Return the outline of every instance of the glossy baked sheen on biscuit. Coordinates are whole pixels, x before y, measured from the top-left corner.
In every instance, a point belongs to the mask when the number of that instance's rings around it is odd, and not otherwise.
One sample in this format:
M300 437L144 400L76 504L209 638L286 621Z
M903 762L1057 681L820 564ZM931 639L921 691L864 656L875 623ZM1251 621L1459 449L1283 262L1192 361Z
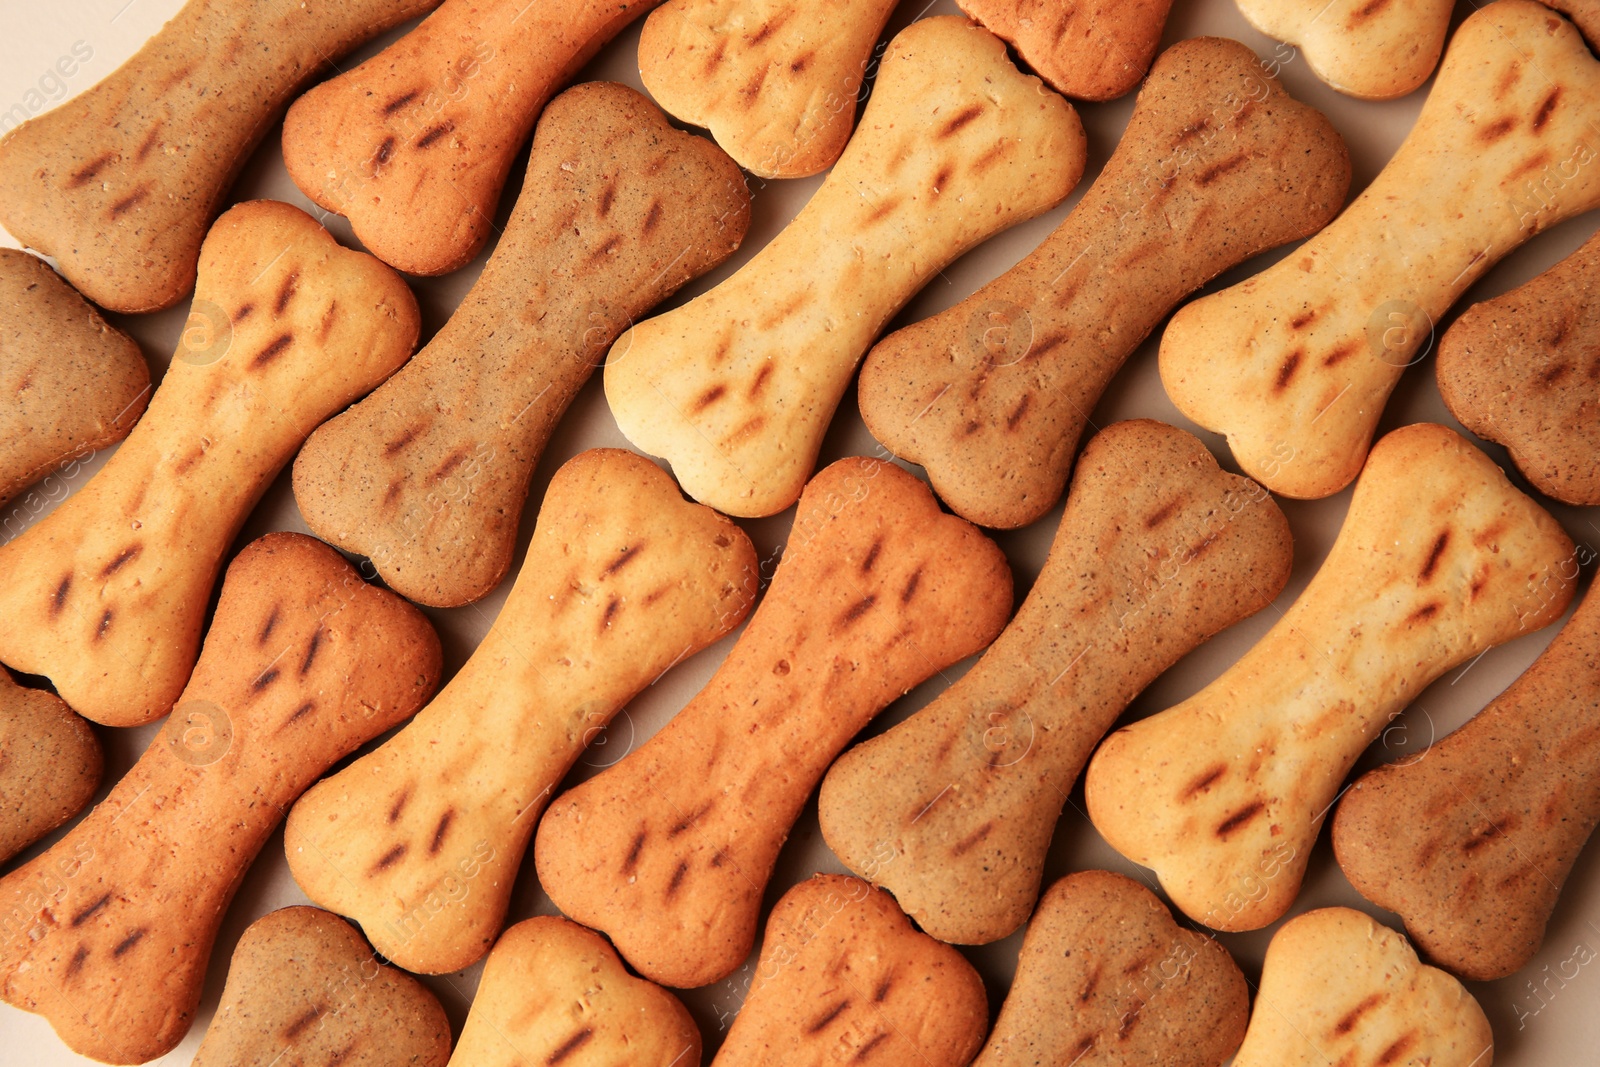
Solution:
M508 573L532 474L567 405L600 364L616 335L684 283L722 262L738 248L748 227L750 196L738 167L705 139L673 130L659 110L637 92L615 83L590 83L573 88L550 103L538 127L522 195L480 278L442 329L410 363L368 398L314 432L294 464L295 500L313 531L349 551L366 555L388 586L424 605L459 606L489 594Z
M9 133L0 144L0 223L21 243L54 258L73 285L100 306L120 312L149 312L175 305L194 285L203 240L241 168L293 95L350 49L396 24L434 8L439 0L191 0L131 59L89 90Z
M0 864L83 810L100 786L104 766L102 747L88 723L52 693L16 685L9 672L0 666Z
M1138 84L1155 56L1172 0L1023 0L956 0L963 11L1015 47L1024 62L1056 90L1071 98L1103 102L1124 95Z
M1253 27L1270 36L1303 49L1308 65L1322 80L1340 92L1363 99L1384 100L1402 96L1420 87L1432 73L1443 50L1454 4L1453 0L1377 0L1237 0L1238 8Z

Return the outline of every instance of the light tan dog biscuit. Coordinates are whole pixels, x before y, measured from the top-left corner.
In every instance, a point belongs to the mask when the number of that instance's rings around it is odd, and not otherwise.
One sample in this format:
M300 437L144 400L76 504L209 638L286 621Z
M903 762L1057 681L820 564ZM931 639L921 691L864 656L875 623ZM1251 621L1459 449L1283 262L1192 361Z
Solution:
M1085 780L1089 816L1110 845L1133 861L1154 868L1176 906L1215 930L1260 929L1287 912L1297 893L1324 817L1359 754L1433 679L1491 647L1559 619L1572 596L1570 539L1554 519L1511 486L1491 460L1446 427L1421 424L1393 431L1374 448L1335 544L1305 591L1273 629L1223 675L1186 702L1111 734L1089 765Z
M1505 445L1519 470L1543 493L1574 505L1600 505L1600 239L1598 235L1558 265L1519 288L1468 309L1446 332L1439 348L1437 375L1440 393L1454 416L1476 435Z
M820 788L819 807L823 835L848 868L887 887L922 929L946 942L985 943L1007 936L1026 920L1038 896L1044 861L1064 801L1085 762L1125 706L1156 677L1209 636L1270 604L1288 581L1294 552L1287 521L1263 488L1222 471L1198 439L1153 420L1114 424L1089 442L1051 551L1021 610L978 664L928 706L887 732L852 749L834 764ZM879 862L886 845L897 857L891 865Z
M7 401L0 408L0 505L53 471L62 473L99 449L125 438L145 409L150 392L150 373L137 342L108 324L42 260L14 249L0 249L0 396ZM3 535L14 535L12 520L25 517L15 512L6 517Z
M877 343L862 366L859 390L860 411L870 431L898 456L923 465L942 500L970 521L1014 528L1036 521L1054 506L1065 486L1084 426L1109 380L1176 303L1216 274L1267 248L1313 233L1338 213L1349 185L1350 167L1342 139L1321 114L1291 99L1245 47L1231 40L1204 38L1178 42L1159 59L1112 158L1068 219L1022 262L966 299Z
M757 561L749 539L736 525L709 509L684 501L671 477L645 458L620 450L592 450L564 464L549 486L523 569L487 637L436 700L384 746L314 787L296 805L286 825L285 842L291 872L312 901L356 919L385 958L418 973L447 973L465 968L489 950L501 928L527 843L547 801L587 744L625 703L676 663L710 645L742 621L752 604Z
M0 663L49 677L72 708L96 722L124 726L145 723L170 711L193 666L208 602L224 554L259 497L315 426L380 382L407 360L419 334L416 299L397 274L365 254L344 249L303 211L276 201L239 204L220 218L205 241L194 305L171 366L134 431L96 476L44 520L0 549L0 615L14 623L0 631Z
M1012 67L998 38L960 19L940 16L916 22L892 41L859 129L838 164L795 221L733 276L693 302L632 328L611 350L604 377L607 398L622 432L645 452L667 458L688 494L727 513L744 516L774 515L794 502L811 475L824 433L861 357L890 318L943 266L985 238L1051 207L1065 197L1081 175L1085 158L1084 130L1070 105Z
M925 485L891 463L858 458L839 461L818 474L804 494L773 584L735 646L705 688L643 747L553 802L538 832L534 854L541 883L556 905L575 920L605 932L636 971L663 984L690 988L722 979L734 970L754 946L762 894L786 835L833 757L884 707L927 677L988 644L1002 628L1012 605L1010 573L1000 550L966 522L942 513Z
M535 917L514 925L502 935L489 956L452 1062L457 1067L476 1067L492 1063L560 1065L564 1067L700 1067L702 1038L688 1010L666 990L630 975L613 950L600 935L557 917Z
M387 263L413 274L438 275L462 267L478 253L493 231L493 214L512 164L547 101L617 33L660 0L446 0L434 14L379 55L311 90L293 104L284 122L283 153L290 178L317 205L347 217L362 244Z
M873 50L896 0L670 0L646 19L639 43L639 69L646 88L667 111L686 122L708 128L718 142L739 164L764 178L796 178L818 173L836 162L850 136L862 81L871 64Z
M1339 92L1363 99L1384 100L1406 95L1424 84L1437 65L1448 32L1453 0L1408 0L1399 4L1369 0L1236 0L1240 11L1251 25L1267 35L1301 48L1312 71Z
M1294 918L1275 934L1267 950L1260 988L1248 1032L1232 1067L1326 1067L1331 1064L1455 1067L1490 1067L1493 1060L1493 1036L1482 1010L1467 989L1445 972L1421 964L1404 938L1359 911L1340 907L1313 911Z
M1357 476L1386 401L1405 367L1425 355L1432 342L1432 325L1495 262L1538 232L1600 203L1600 177L1591 118L1600 108L1600 65L1570 23L1531 0L1501 0L1478 10L1459 28L1415 126L1383 171L1339 219L1283 261L1239 284L1190 304L1173 316L1160 347L1160 376L1177 409L1203 426L1225 434L1243 471L1282 495L1312 499L1334 494Z
M1154 59L1172 0L1093 0L1063 4L1060 0L956 0L963 11L1014 46L1025 63L1061 93L1084 100L1101 101L1117 98L1134 89Z
M230 564L207 643L178 707L140 759L96 809L47 852L0 880L0 999L46 1017L72 1050L110 1063L142 1063L163 1055L181 1040L193 1019L214 937L243 875L296 796L339 759L412 714L435 689L442 665L439 641L422 613L393 594L367 585L334 549L301 534L273 533L252 543Z
M304 0L191 0L130 60L90 90L10 133L0 144L0 223L20 242L55 258L66 278L95 303L120 312L148 312L174 305L194 286L202 241L241 168L294 94L342 54L393 25L433 8L439 0L342 0L311 4Z
M757 969L743 1006L714 1061L715 1067L746 1067L782 1063L789 1067L829 1067L840 1062L925 1067L964 1067L978 1050L987 1026L987 1002L980 976L956 950L916 931L889 895L857 879L819 874L787 891L769 916Z
M342 548L368 556L388 586L416 601L433 606L459 606L488 594L508 573L531 476L560 417L620 331L682 284L725 260L741 243L749 220L749 195L738 167L705 139L674 131L655 106L626 86L598 83L575 87L552 102L539 125L522 196L484 272L446 326L407 366L364 401L315 432L295 462L295 496L310 528Z
M1249 1016L1249 996L1244 977L1226 950L1212 937L1179 927L1163 904L1150 891L1120 874L1088 870L1059 880L1047 891L1029 925L1013 982L991 1037L973 1067L1034 1067L1038 1065L1096 1067L1141 1063L1177 1067L1220 1067L1235 1052L1244 1036Z
M1359 779L1346 793L1333 822L1332 839L1339 862L1352 884L1367 898L1400 916L1425 955L1464 978L1488 981L1506 976L1526 966L1541 946L1547 924L1572 865L1600 818L1600 731L1596 731L1596 706L1600 699L1600 595L1593 586L1576 613L1529 670L1468 723L1419 758L1384 767Z
M419 982L396 969L382 965L358 932L337 917L315 908L299 906L277 910L252 923L234 950L220 1004L191 1067L294 1067L316 1063L348 1067L444 1067L450 1055L450 1025L436 997Z
M8 671L0 667L0 863L7 860L84 809L97 791L105 768L101 745L87 722L53 694L16 685Z

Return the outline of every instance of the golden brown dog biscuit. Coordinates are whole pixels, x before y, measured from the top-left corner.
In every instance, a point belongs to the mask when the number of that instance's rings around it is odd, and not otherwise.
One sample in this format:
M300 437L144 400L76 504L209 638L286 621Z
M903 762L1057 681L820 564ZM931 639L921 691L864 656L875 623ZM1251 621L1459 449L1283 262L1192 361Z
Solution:
M422 984L397 969L382 965L358 932L337 917L316 908L300 906L277 910L257 920L245 931L233 953L221 1002L191 1067L289 1067L328 1063L340 1067L444 1067L450 1055L450 1025L436 997Z
M647 90L667 111L685 122L708 128L717 141L739 164L764 178L796 178L818 173L836 162L850 137L861 83L871 63L873 49L896 0L670 0L646 19L639 43L639 70Z
M368 556L387 584L416 602L457 607L488 594L508 573L532 473L558 420L621 330L681 285L726 259L741 243L749 220L749 193L735 164L705 139L675 131L648 100L622 85L597 83L574 87L551 103L539 125L522 196L480 279L440 333L405 367L371 396L314 433L295 462L294 493L310 528L342 548Z
M126 437L144 410L150 393L150 373L137 342L110 325L42 260L14 249L0 249L0 396L6 399L0 407L0 505L54 470L60 472L99 449ZM26 514L12 512L0 534L14 537L13 520L20 521Z
M1015 47L1020 57L1038 74L1064 95L1099 102L1119 97L1134 88L1150 67L1166 22L1172 0L1092 0L1065 4L1056 0L956 0L963 11Z
M1283 261L1237 285L1189 304L1176 313L1160 342L1160 377L1177 409L1202 426L1225 434L1242 470L1278 494L1302 498L1328 497L1358 475L1384 405L1406 366L1425 356L1433 341L1433 324L1496 260L1563 219L1600 205L1600 178L1592 117L1600 108L1600 65L1571 24L1532 0L1501 0L1477 10L1457 30L1420 116L1393 159L1342 216Z
M1579 609L1528 671L1463 727L1418 757L1380 768L1358 780L1345 795L1333 822L1332 841L1341 867L1359 893L1403 918L1409 934L1427 956L1461 977L1488 982L1520 970L1539 951L1550 915L1573 863L1600 818L1600 740L1595 711L1600 685L1600 594L1592 587Z
M1198 439L1153 420L1114 424L1088 443L1050 555L1016 618L973 668L923 710L843 755L828 772L819 795L820 826L829 845L850 869L889 889L925 932L954 943L986 943L1007 936L1026 920L1038 896L1044 861L1064 800L1096 745L1128 703L1156 677L1209 636L1268 605L1288 581L1294 552L1287 521L1263 488L1222 471Z
M1600 41L1600 0L1540 0L1548 7L1566 14L1578 27L1592 48Z
M1446 332L1439 348L1437 376L1441 395L1454 416L1476 435L1505 445L1519 470L1542 492L1572 505L1600 505L1600 239L1598 235L1550 270L1518 288L1468 309Z
M753 948L762 894L786 835L833 757L883 708L925 678L985 646L1001 630L1012 606L1010 573L999 549L963 520L942 513L925 485L889 462L857 458L839 461L818 474L803 495L782 561L761 605L712 679L660 732L617 764L558 798L545 816L536 840L535 858L542 887L568 916L606 933L637 972L663 984L690 988L719 980L732 972Z
M439 641L422 613L390 592L367 586L336 551L305 535L275 532L248 545L229 567L208 639L179 705L141 758L94 810L49 851L0 880L0 999L45 1017L73 1050L110 1063L142 1063L165 1054L181 1040L193 1020L213 939L243 875L295 797L340 758L412 714L432 693L442 668Z
M1447 34L1454 0L1410 0L1398 4L1369 0L1237 0L1238 8L1250 24L1267 35L1301 48L1312 71L1339 92L1363 99L1384 100L1406 95L1422 85L1437 65Z
M137 428L97 474L46 519L0 549L0 616L13 623L0 630L0 663L50 678L69 705L93 721L124 726L145 723L170 711L194 664L205 613L222 557L261 494L316 425L380 382L408 359L419 332L417 301L399 276L370 256L343 248L305 213L284 203L261 201L238 205L219 218L204 244L194 305L171 365Z
M514 925L502 935L489 956L459 1044L450 1062L458 1067L474 1067L494 1063L561 1065L565 1067L700 1067L701 1035L685 1007L666 990L630 975L608 943L596 933L557 917L535 917Z
M692 302L630 329L611 350L604 376L606 394L621 432L645 452L667 458L688 494L734 516L770 516L794 503L812 473L822 438L864 352L891 318L939 269L982 240L1059 202L1079 180L1086 154L1082 126L1069 104L1011 66L1001 40L960 18L938 17L915 22L891 42L870 102L848 149L811 200L783 232L730 278Z
M384 957L419 974L461 970L487 953L500 931L529 838L548 799L586 746L624 704L672 666L714 642L742 621L752 604L758 564L750 541L738 526L707 508L685 502L670 475L634 452L606 449L582 453L559 470L548 488L523 569L488 635L437 699L385 745L308 791L289 816L284 839L291 872L312 901L357 920Z
M1360 752L1436 677L1491 647L1559 619L1571 597L1572 542L1553 518L1511 486L1493 462L1455 433L1439 425L1419 424L1391 432L1374 448L1333 548L1295 605L1244 657L1188 701L1111 734L1091 761L1085 779L1089 815L1109 844L1131 860L1154 869L1176 906L1211 928L1233 931L1259 929L1285 914L1297 895L1321 823Z
M769 916L756 973L743 1007L714 1061L715 1067L750 1067L778 1063L791 1067L825 1067L842 1062L923 1067L964 1067L978 1050L987 1026L987 1002L980 976L956 950L916 931L888 894L854 878L819 874L787 891Z
M1269 943L1257 1000L1248 1031L1232 1067L1326 1067L1330 1064L1427 1065L1434 1067L1490 1067L1493 1059L1493 1035L1481 1008L1465 988L1445 972L1421 964L1403 937L1360 912L1338 906L1302 914L1284 925Z
M283 153L290 178L318 206L347 217L362 244L387 263L412 274L439 275L462 267L478 253L492 232L494 211L512 164L546 102L617 33L660 0L446 0L433 15L375 57L309 91L292 105L284 122Z
M1026 526L1051 510L1066 485L1083 427L1110 379L1177 302L1213 276L1262 250L1315 232L1338 212L1349 183L1349 160L1340 136L1320 113L1291 99L1248 49L1232 40L1204 38L1179 42L1162 55L1138 99L1126 132L1100 176L1065 222L1021 263L959 304L879 341L861 368L860 411L873 435L899 456L923 465L940 497L971 522L1000 527Z
M52 693L19 687L5 669L0 666L0 863L5 861L84 809L100 785L104 767L102 748L89 724Z
M0 144L0 222L19 242L55 258L66 278L95 303L120 312L148 312L174 305L194 286L202 242L240 169L294 94L342 54L393 25L433 8L439 0L340 0L334 3L308 3L303 0L191 0L130 60L88 91L8 134Z
M1141 1063L1177 1067L1221 1067L1240 1045L1249 1019L1249 996L1244 977L1225 948L1205 934L1180 928L1164 905L1144 887L1120 874L1087 870L1059 880L1045 894L1027 930L1013 983L991 1037L973 1067L1018 1067L1040 1065L1095 1067Z

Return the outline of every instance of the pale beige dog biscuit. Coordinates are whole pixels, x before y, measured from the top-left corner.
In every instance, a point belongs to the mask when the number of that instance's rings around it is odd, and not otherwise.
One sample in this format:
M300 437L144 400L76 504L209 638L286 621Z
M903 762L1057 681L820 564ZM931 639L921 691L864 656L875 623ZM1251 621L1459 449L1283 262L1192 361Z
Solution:
M418 973L447 973L465 968L488 951L502 927L524 851L547 801L587 744L631 698L676 663L698 652L740 623L752 605L757 562L750 540L736 525L709 509L684 501L670 475L635 453L610 449L584 452L561 468L549 485L523 568L490 632L436 700L382 747L314 787L296 804L284 831L290 870L312 901L357 920L385 958Z
M355 45L437 5L438 0L340 0L329 4L300 0L191 0L131 59L91 89L11 132L0 144L0 223L21 243L53 257L72 284L98 305L121 312L149 312L174 305L193 287L203 239L241 168L293 95Z
M808 485L771 587L737 642L708 684L661 731L614 766L555 799L537 833L535 858L541 885L567 916L606 933L636 971L663 984L690 988L719 980L739 966L755 943L762 894L788 832L830 761L880 710L931 674L982 648L999 632L1011 610L1010 574L1000 550L966 522L942 512L925 485L889 462L855 458L831 464Z
M1062 94L1084 100L1101 101L1117 98L1134 88L1150 67L1165 25L1172 0L1075 0L957 0L962 10L1015 47L1024 62Z
M749 218L749 193L735 164L704 139L676 131L647 99L622 85L598 83L574 87L551 103L540 122L521 198L483 273L446 325L408 365L365 400L315 432L295 462L295 496L310 529L347 550L367 556L387 584L418 603L457 607L488 594L508 573L532 473L559 419L619 333L682 284L725 260L742 242Z
M1600 204L1600 175L1592 117L1600 108L1600 66L1572 24L1532 0L1501 0L1478 10L1457 30L1421 115L1393 159L1341 217L1283 261L1239 284L1190 304L1176 313L1160 344L1160 377L1177 408L1202 426L1225 434L1242 470L1279 494L1307 499L1332 495L1357 476L1386 401L1405 367L1427 354L1435 322L1497 260L1544 229Z
M843 755L830 769L819 794L820 826L828 844L850 869L886 887L923 929L945 941L972 944L999 940L1023 924L1037 900L1045 858L1064 802L1094 748L1127 704L1158 675L1211 635L1270 604L1288 581L1294 554L1288 523L1266 492L1254 483L1222 471L1198 439L1165 424L1144 420L1112 425L1089 442L1050 554L1019 613L977 664L922 711ZM892 865L880 863L885 846L897 855Z
M1131 860L1154 869L1175 905L1215 930L1255 930L1281 917L1294 901L1322 822L1359 754L1434 678L1494 646L1559 619L1574 592L1569 569L1573 543L1552 517L1512 487L1489 458L1441 425L1420 424L1393 431L1374 447L1334 546L1298 601L1246 655L1190 700L1111 734L1091 761L1085 779L1089 815L1109 844Z
M214 938L243 876L295 797L339 759L412 714L434 690L442 666L438 639L422 613L393 594L367 585L336 551L304 535L275 532L248 545L229 567L207 644L180 704L136 764L93 811L48 851L0 880L0 999L44 1016L72 1050L111 1063L142 1063L165 1054L181 1040L193 1020Z
M194 664L206 609L224 554L260 496L316 425L382 381L408 359L419 332L417 301L397 274L369 256L343 248L305 213L282 202L260 201L238 205L219 218L204 244L194 305L170 367L139 425L100 471L43 521L0 549L0 615L15 624L0 630L0 663L48 677L73 709L95 721L123 727L147 722L170 711Z
M0 667L0 864L80 812L91 801L100 784L104 767L102 747L88 723L55 695L17 685L8 671Z
M896 0L670 0L646 19L639 43L639 70L647 90L668 112L687 122L707 128L727 153L753 173L766 178L791 178L812 175L834 164L850 137L863 78L871 66L874 47Z
M1380 0L1236 0L1240 11L1257 30L1302 49L1311 68L1322 80L1339 91L1362 99L1383 100L1402 96L1420 87L1433 71L1443 50L1454 0L1405 0L1399 3Z
M841 160L799 215L735 275L690 303L632 328L613 348L604 374L606 394L622 433L645 452L667 458L688 494L731 515L762 516L777 513L796 501L813 469L824 433L862 355L887 322L939 269L976 243L1061 201L1081 176L1086 152L1082 126L1070 105L1009 64L1002 41L961 19L942 17L917 21L892 41L859 128Z

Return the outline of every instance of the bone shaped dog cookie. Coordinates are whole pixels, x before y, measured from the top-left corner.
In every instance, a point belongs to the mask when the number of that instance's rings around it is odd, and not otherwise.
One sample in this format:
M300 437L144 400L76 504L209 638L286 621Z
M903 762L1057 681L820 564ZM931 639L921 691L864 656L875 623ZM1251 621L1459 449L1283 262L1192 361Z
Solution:
M943 266L983 239L1055 205L1077 184L1086 156L1082 126L1070 105L1012 67L998 38L957 18L941 17L917 21L892 41L858 131L823 185L792 223L734 276L687 305L636 326L615 344L603 375L607 397L621 431L645 452L667 458L688 494L729 514L760 517L781 511L797 499L814 466L822 437L861 356L889 319Z
M1338 907L1308 912L1283 925L1268 946L1253 1016L1232 1067L1326 1067L1330 1064L1427 1065L1434 1067L1487 1067L1493 1061L1493 1034L1480 1006L1462 985L1445 972L1421 964L1403 937L1359 911Z
M838 159L850 136L862 80L870 66L874 47L896 0L670 0L647 18L639 42L639 70L646 88L667 111L684 121L708 128L725 151L749 171L766 178L799 178L824 170Z
M316 1063L345 1067L444 1067L450 1055L450 1024L436 997L415 978L381 964L358 932L337 917L315 908L299 906L273 911L250 925L234 950L220 1004L190 1067L291 1067Z
M1558 265L1519 288L1468 309L1453 324L1440 343L1436 375L1442 398L1458 420L1478 436L1506 445L1516 466L1541 492L1574 505L1600 505L1600 300L1600 236L1595 237Z
M1084 424L1112 376L1177 302L1216 274L1267 248L1313 233L1338 212L1349 184L1349 161L1340 136L1320 113L1291 99L1243 44L1204 37L1180 42L1162 55L1138 99L1126 132L1099 178L1063 224L1022 262L968 298L939 314L892 334L873 347L862 368L858 395L862 416L871 432L897 455L923 465L941 498L970 521L999 528L1027 525L1051 510L1065 487Z
M957 0L962 10L1015 47L1024 61L1057 90L1070 97L1096 101L1109 100L1129 92L1146 73L1155 54L1171 5L1171 0L1091 0L1066 4L1051 0Z
M1222 472L1198 439L1160 422L1116 423L1090 441L1048 559L1019 613L978 664L921 712L841 756L822 783L819 808L823 837L850 869L887 887L924 930L948 942L985 943L1007 936L1025 921L1038 896L1044 861L1063 803L1085 762L1127 703L1162 672L1209 636L1270 604L1288 581L1293 555L1289 525L1268 494L1253 482ZM886 845L897 855L892 865L878 862Z
M229 567L207 643L178 707L140 759L97 808L48 851L0 880L0 999L44 1016L73 1050L110 1063L142 1063L165 1054L181 1040L193 1019L214 937L244 873L295 797L339 759L413 713L430 695L441 673L440 643L424 615L392 593L367 586L335 550L301 534L277 533L249 544Z
M671 666L708 645L739 623L750 609L757 562L748 536L710 509L684 501L671 477L645 458L620 450L592 450L565 464L550 483L522 572L488 635L458 674L415 720L382 747L308 791L289 816L284 839L291 872L312 901L357 920L383 956L417 973L446 973L464 968L487 952L500 931L524 851L545 804L585 746L626 702Z
M1340 92L1363 99L1381 100L1404 96L1422 85L1432 72L1443 50L1454 0L1416 0L1395 4L1365 0L1236 0L1240 11L1253 27L1270 36L1303 49L1308 64L1318 77Z
M174 305L194 284L202 242L236 175L292 96L337 57L393 25L433 8L439 0L341 0L335 3L307 3L302 0L191 0L130 60L88 91L10 133L0 144L0 223L21 243L53 257L72 284L100 306L123 312L148 312Z
M952 1067L967 1065L982 1041L987 1022L987 1004L980 976L956 950L917 931L886 893L854 878L818 874L788 891L776 904L769 918L758 964L743 1006L716 1057L713 1067L757 1067L780 1062L791 1067L829 1067L840 1062Z
M1489 981L1521 969L1537 953L1566 876L1600 818L1600 735L1595 708L1600 688L1600 596L1592 588L1575 614L1530 669L1467 724L1417 759L1380 768L1358 780L1347 792L1332 822L1335 853L1350 882L1367 898L1402 917L1413 940L1432 959L1461 977Z
M476 255L493 231L494 210L512 164L546 102L617 33L660 0L446 0L433 15L379 55L307 92L290 108L283 127L284 162L294 183L320 207L347 217L359 240L380 259L411 274L437 275L460 268Z
M481 277L439 334L403 369L365 400L315 432L295 462L294 493L311 530L344 548L368 556L388 585L417 602L435 606L459 606L488 594L508 573L531 475L559 418L621 330L683 283L721 262L738 247L749 221L749 193L735 164L704 139L676 131L649 101L622 85L597 83L575 87L551 102L539 124L522 196Z
M1478 10L1457 30L1421 115L1399 150L1364 193L1329 227L1270 269L1180 309L1162 337L1159 362L1162 381L1178 410L1208 429L1224 433L1243 471L1284 496L1311 498L1332 495L1356 477L1388 396L1405 367L1427 353L1435 321L1497 260L1545 228L1600 204L1600 167L1588 166L1596 157L1592 117L1600 108L1600 66L1571 23L1531 0L1501 0Z
M1215 930L1255 930L1279 918L1294 901L1324 817L1355 760L1386 724L1440 674L1497 644L1549 624L1562 614L1574 591L1567 574L1573 545L1556 520L1512 487L1490 459L1445 427L1421 423L1391 432L1373 450L1335 544L1305 591L1273 629L1225 673L1188 701L1111 734L1091 761L1085 778L1089 815L1106 840L1123 855L1155 870L1176 906Z
M1091 1067L1144 1063L1175 1067L1220 1067L1240 1046L1249 1018L1249 996L1244 977L1221 943L1197 931L1181 928L1153 893L1121 874L1087 870L1061 879L1046 892L1028 927L1013 982L993 1032L973 1067L1016 1067L1055 1064Z
M606 933L636 971L663 984L687 987L715 982L732 972L753 948L762 893L782 844L809 794L835 755L885 706L930 675L985 646L1000 631L1011 608L1010 574L1000 550L966 522L943 513L924 484L891 463L858 458L839 461L818 474L802 497L785 552L768 592L735 646L706 687L643 747L553 802L539 829L534 853L541 884L566 915Z
M563 1067L700 1067L702 1038L690 1014L676 998L659 987L630 975L609 944L600 935L557 917L541 916L513 925L500 938L488 958L459 1043L450 1063L463 1067L503 1062L507 1051L515 1050L517 1063L559 1064Z
M419 314L413 294L394 272L368 255L345 249L301 210L275 201L239 204L216 221L202 251L195 301L171 365L135 430L93 479L42 521L0 551L0 662L50 678L73 709L95 721L122 727L147 722L170 710L194 663L206 609L223 555L261 494L315 426L384 379L408 359L419 332Z

